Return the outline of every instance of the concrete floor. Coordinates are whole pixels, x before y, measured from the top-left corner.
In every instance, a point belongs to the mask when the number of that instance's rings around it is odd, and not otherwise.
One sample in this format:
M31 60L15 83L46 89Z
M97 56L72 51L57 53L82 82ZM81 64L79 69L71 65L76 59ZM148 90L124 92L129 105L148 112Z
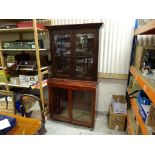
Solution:
M55 121L50 119L46 120L46 122L45 126L47 130L46 136L47 135L125 135L126 133L127 132L122 132L109 129L108 126L108 116L106 115L97 115L95 123L95 127L93 131L92 131L88 128L80 126L74 125L67 123L59 121ZM33 112L31 116L32 117L41 119L40 115L41 116L38 104L36 104L33 108Z
M74 125L67 123L58 121L48 120L46 122L46 127L47 131L46 135L125 135L126 133L127 132L122 132L109 129L108 126L108 116L98 115L96 119L95 126L94 130L92 131L88 128L83 127L75 125Z

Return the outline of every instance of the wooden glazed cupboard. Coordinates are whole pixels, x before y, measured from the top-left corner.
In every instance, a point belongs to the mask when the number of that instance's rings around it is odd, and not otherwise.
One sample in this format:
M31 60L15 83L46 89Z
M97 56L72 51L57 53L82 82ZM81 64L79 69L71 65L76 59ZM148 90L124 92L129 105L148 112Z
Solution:
M96 90L97 82L98 51L99 29L103 23L94 23L92 24L65 25L55 26L48 26L45 28L49 29L50 39L51 55L52 65L52 78L48 80L49 96L49 100L50 114L52 119L63 121L92 128L94 127L95 113Z

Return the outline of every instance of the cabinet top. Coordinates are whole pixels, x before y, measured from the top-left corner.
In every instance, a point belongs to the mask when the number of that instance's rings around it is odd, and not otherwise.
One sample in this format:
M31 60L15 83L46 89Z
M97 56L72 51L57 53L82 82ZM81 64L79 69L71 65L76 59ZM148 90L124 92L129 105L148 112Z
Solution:
M55 30L70 29L76 29L87 28L85 29L91 28L89 29L94 28L98 29L104 24L102 23L89 23L85 24L76 24L64 25L60 25L48 26L44 26L49 30Z

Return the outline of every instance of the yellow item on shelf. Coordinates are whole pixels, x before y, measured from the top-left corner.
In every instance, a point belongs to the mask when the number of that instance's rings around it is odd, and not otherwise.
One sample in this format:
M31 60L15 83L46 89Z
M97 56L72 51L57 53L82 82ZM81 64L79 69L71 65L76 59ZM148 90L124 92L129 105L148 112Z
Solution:
M5 75L3 70L0 70L0 82L6 82L4 77ZM9 74L6 74L7 79L9 79Z

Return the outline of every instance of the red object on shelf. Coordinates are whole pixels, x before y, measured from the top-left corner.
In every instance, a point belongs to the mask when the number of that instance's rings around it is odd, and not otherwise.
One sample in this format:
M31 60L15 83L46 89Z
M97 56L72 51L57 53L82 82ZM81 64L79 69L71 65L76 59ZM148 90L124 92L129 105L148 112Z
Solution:
M27 22L29 23L17 23L17 27L20 28L24 28L33 27L33 23L31 22ZM42 25L44 24L37 24L37 28L39 28L45 30L47 29Z

